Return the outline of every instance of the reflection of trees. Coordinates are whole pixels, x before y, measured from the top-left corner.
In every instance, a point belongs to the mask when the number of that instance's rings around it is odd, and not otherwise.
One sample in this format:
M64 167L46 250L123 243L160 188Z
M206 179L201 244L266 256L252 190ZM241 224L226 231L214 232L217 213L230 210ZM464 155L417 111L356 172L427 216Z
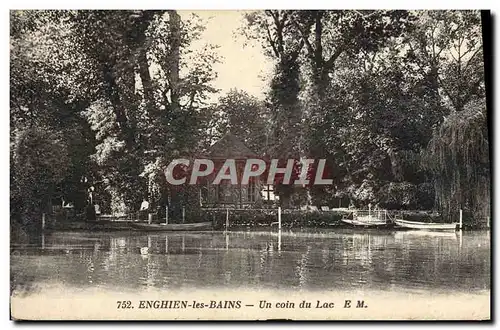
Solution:
M299 287L304 287L307 285L308 275L308 263L309 255L311 250L311 246L308 246L306 252L302 254L300 259L296 268L297 269L297 273L299 280Z
M488 288L490 268L489 239L480 233L464 233L462 247L454 236L414 236L407 233L400 234L372 232L340 233L284 233L281 237L281 251L278 251L278 233L246 233L230 232L226 235L219 233L208 234L176 233L150 235L131 235L116 233L107 235L97 234L75 235L46 235L44 250L17 249L12 256L12 272L15 283L28 282L56 282L75 287L99 286L123 290L147 286L175 288L183 287L216 287L235 288L240 287L312 288L369 288L390 289L394 287L461 288ZM149 246L149 255L142 257L139 248Z

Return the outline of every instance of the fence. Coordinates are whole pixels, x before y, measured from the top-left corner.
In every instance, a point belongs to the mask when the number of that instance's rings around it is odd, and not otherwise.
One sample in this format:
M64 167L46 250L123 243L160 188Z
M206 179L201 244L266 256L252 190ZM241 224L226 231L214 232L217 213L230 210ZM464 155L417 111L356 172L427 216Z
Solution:
M377 222L382 221L387 223L390 218L390 217L387 210L372 210L368 209L370 210L352 210L353 216L354 217L359 220L365 222Z

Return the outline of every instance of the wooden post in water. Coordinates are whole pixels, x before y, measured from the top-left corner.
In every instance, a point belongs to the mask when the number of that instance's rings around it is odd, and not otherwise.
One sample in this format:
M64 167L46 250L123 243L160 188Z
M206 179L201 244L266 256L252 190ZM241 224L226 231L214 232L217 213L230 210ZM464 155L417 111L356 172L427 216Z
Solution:
M151 224L152 222L153 214L152 213L148 213L148 224Z
M165 208L166 211L165 224L168 224L168 215L169 217L168 210L168 204Z
M459 216L459 229L462 230L462 221L463 213L462 209L460 209Z
M183 206L182 209L182 223L186 222L185 221L185 206Z
M459 251L461 251L463 242L463 237L462 230L459 230L458 235L459 233Z
M46 229L45 228L45 222L46 218L45 213L42 213L42 230Z
M281 251L281 227L278 232L278 251Z
M487 228L490 228L490 216L488 216L487 219Z
M281 208L279 205L278 210L278 229L281 230Z
M229 209L226 209L226 222L225 229L227 232L229 225Z

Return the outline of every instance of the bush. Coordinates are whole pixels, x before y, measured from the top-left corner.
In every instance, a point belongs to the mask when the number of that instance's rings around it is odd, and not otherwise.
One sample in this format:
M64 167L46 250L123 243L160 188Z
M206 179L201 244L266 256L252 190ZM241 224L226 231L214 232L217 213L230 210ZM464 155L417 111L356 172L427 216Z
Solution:
M287 228L320 227L325 227L336 226L341 223L341 219L344 213L332 211L304 211L300 210L284 209L281 216L282 227ZM241 210L229 209L229 223L230 227L249 227L271 226L271 224L277 225L278 219L278 213L277 209L253 209ZM202 209L200 210L186 211L186 222L194 222L213 221L215 229L221 229L225 227L226 217L226 209Z

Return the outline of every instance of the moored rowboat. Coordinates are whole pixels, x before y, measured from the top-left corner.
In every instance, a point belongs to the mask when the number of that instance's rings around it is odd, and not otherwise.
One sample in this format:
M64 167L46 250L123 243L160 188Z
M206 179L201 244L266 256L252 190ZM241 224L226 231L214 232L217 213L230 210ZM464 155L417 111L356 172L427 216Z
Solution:
M201 222L199 223L172 224L158 224L136 223L129 223L135 229L147 231L191 231L212 230L212 222Z
M456 230L457 224L458 223L432 223L420 222L410 221L399 219L395 219L394 221L397 226L404 228L423 230Z

